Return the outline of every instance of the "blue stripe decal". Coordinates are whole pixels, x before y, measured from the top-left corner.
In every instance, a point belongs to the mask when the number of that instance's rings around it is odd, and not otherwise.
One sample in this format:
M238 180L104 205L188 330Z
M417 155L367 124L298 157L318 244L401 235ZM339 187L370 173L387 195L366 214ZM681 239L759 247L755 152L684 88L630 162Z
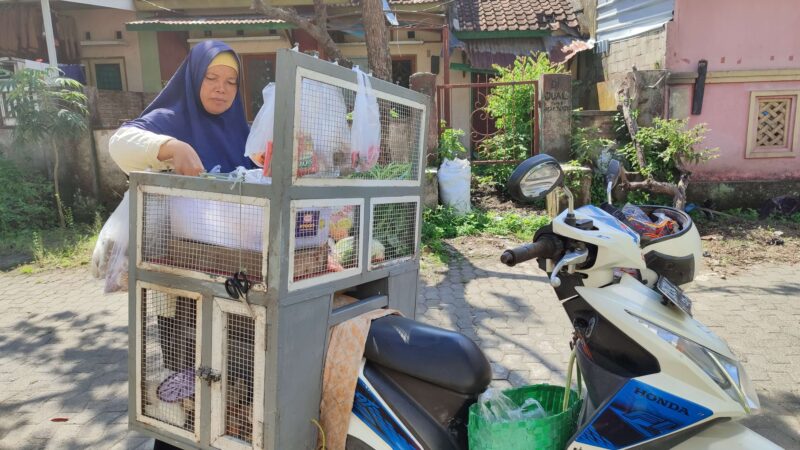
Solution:
M394 450L421 450L407 434L403 428L383 406L374 393L364 382L360 377L357 383L353 407L353 413L360 419Z
M576 442L612 450L623 448L669 434L698 422L712 415L712 411L702 406L636 380L629 380L603 409L596 413L593 419L580 433Z

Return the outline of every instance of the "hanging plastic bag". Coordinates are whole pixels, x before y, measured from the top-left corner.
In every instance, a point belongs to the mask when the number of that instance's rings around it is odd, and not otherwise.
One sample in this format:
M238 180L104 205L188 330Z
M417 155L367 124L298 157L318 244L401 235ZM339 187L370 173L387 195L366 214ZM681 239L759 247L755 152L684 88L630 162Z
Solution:
M342 88L328 83L304 77L300 87L300 121L296 137L297 149L297 175L302 176L314 174L327 177L339 177L341 163L337 165L336 160L347 162L351 138L347 120L347 108ZM337 159L336 154L342 154Z
M376 164L380 155L381 133L380 113L377 99L374 94L367 74L357 68L352 69L357 73L358 86L353 113L353 123L351 131L351 155L352 167L357 172L369 171Z
M253 122L246 142L245 155L251 158L259 167L263 167L263 173L266 177L271 175L271 160L273 147L275 107L275 83L269 83L262 91L263 103Z
M100 279L106 278L104 291L108 293L128 289L128 258L129 220L129 193L126 191L121 202L104 225L99 235L93 252L91 268L93 276Z
M451 207L461 214L469 213L471 209L470 200L470 192L471 170L469 161L465 159L456 159L452 160L446 158L438 170L438 175L439 187L442 203L443 204Z

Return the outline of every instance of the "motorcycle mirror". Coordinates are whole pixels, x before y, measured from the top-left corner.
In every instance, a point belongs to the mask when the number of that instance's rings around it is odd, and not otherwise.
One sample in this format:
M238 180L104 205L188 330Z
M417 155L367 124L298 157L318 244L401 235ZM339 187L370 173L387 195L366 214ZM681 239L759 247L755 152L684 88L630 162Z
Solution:
M511 175L507 184L508 191L515 200L524 202L544 197L557 187L562 186L564 176L560 165L556 159L549 155L544 154L540 154L523 161L514 171Z

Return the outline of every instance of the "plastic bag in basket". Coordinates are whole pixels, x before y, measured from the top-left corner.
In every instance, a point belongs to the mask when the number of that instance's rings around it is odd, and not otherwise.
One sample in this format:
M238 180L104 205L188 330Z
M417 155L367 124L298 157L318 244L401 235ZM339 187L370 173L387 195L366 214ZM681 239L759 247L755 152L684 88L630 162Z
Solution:
M262 91L263 103L253 122L246 142L245 155L251 158L259 167L263 167L263 173L266 177L271 175L271 162L274 132L275 102L275 83L269 83Z
M99 235L93 252L91 266L92 274L97 278L105 278L105 286L104 291L108 293L128 289L128 260L129 218L129 193L126 191L121 202L104 225Z
M503 393L500 389L494 388L488 388L478 399L480 413L483 419L487 422L492 423L527 420L545 417L546 413L539 402L533 398L527 398L522 405L518 405Z
M365 73L356 67L352 69L357 73L358 87L353 113L353 123L351 131L351 153L352 167L358 172L368 171L376 164L380 155L381 133L380 113L377 99L372 90L369 78Z

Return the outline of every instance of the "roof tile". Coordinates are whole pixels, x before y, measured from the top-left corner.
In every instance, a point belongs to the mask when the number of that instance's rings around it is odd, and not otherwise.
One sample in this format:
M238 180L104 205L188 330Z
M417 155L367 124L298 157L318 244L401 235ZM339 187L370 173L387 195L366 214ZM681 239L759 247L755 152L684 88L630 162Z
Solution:
M457 16L460 26L458 31L470 31L543 30L557 30L561 26L577 28L578 23L573 9L570 0L457 0ZM394 0L389 3L399 3L399 1L415 1L413 0Z

